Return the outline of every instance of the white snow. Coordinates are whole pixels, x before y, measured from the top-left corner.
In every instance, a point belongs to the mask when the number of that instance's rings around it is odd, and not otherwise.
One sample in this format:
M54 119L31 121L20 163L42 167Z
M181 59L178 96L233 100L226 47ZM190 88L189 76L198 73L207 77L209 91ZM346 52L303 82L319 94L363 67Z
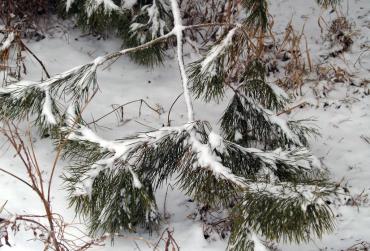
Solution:
M146 9L150 20L147 22L152 24L150 28L152 31L152 39L156 38L157 36L158 31L161 36L165 34L164 33L165 21L161 20L159 14L160 14L157 5L157 0L154 0L152 5Z
M122 0L123 2L123 3L122 7L126 9L132 9L133 7L137 2L137 0Z
M223 153L225 147L224 145L224 141L223 137L216 133L217 132L211 131L209 135L208 134L208 139L211 149L215 149L221 153Z
M42 111L42 113L45 117L49 124L53 125L57 124L57 122L52 110L52 101L49 90L47 87L44 91L45 95Z
M71 6L75 1L76 0L67 0L66 3L66 11L68 12Z
M254 251L268 251L268 249L263 244L254 232L252 232L252 236L251 238L254 243Z
M190 142L192 147L192 151L197 154L197 164L202 168L207 169L212 171L215 177L222 179L228 180L241 187L244 187L245 185L242 178L235 175L232 172L229 168L224 166L220 161L220 159L211 149L209 144L203 144L198 140L194 134L191 134L190 138Z

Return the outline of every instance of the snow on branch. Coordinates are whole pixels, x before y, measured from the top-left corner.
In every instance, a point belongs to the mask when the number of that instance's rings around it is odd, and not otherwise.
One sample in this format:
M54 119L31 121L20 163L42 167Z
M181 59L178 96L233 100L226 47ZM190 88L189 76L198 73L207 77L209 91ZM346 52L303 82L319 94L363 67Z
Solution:
M189 88L189 82L187 74L185 68L183 56L183 28L180 10L178 4L176 0L171 0L171 5L172 11L174 18L174 26L173 30L175 35L176 35L177 41L177 58L183 85L183 89L188 115L188 122L192 122L194 119L193 105L192 104Z
M90 169L81 180L83 180L82 185L84 191L88 194L92 189L91 187L95 178L99 173L107 168L109 168L114 171L117 167L114 165L116 161L124 162L124 167L131 173L134 186L138 188L142 187L141 183L137 175L134 171L132 167L134 167L137 160L133 153L147 146L156 147L156 144L164 138L171 135L175 134L175 135L187 130L193 126L189 124L186 124L180 127L166 127L150 132L138 134L134 137L113 141L109 141L102 138L95 134L92 130L87 127L80 125L79 128L71 132L67 137L68 140L72 141L94 143L103 150L107 150L111 153L108 158L101 159L92 165ZM83 194L80 191L79 194Z
M136 136L114 141L108 141L99 137L89 128L82 126L68 135L67 139L72 141L93 143L110 152L109 158L101 159L96 162L91 168L87 175L84 179L88 180L87 176L91 178L84 184L90 186L93 180L99 172L107 168L115 169L114 162L119 161L126 163L123 168L127 168L133 175L133 179L136 180L135 184L139 184L138 180L131 167L134 167L136 163L142 163L142 156L134 153L147 148L153 149L165 139L171 136L171 140L175 142L182 134L186 134L186 140L181 143L184 149L189 149L194 157L195 155L193 166L201 168L210 171L216 178L230 181L239 187L244 187L243 178L234 175L231 170L223 165L220 158L215 153L213 149L217 143L214 139L209 142L202 143L197 137L202 135L196 135L195 130L196 123L190 123L177 127L166 127L150 132L137 134ZM88 186L86 190L92 190Z
M214 67L213 66L215 60L225 53L227 48L232 44L232 40L236 32L239 28L238 26L230 30L224 39L218 44L212 48L204 59L201 63L201 69L202 73L209 71L213 72Z
M227 131L231 131L237 127L241 127L238 123L247 119L253 122L253 128L250 129L255 131L262 130L267 130L264 128L269 128L269 124L275 126L274 130L269 130L266 134L274 135L274 137L278 137L283 138L285 142L291 143L297 146L303 146L303 145L298 135L294 133L288 125L286 120L278 116L270 110L264 107L252 97L237 90L234 90L235 94L234 98L228 109L225 113L223 119L223 126ZM283 137L274 134L276 130L281 133Z
M52 104L52 100L50 94L50 92L48 88L45 88L44 92L45 94L44 102L43 104L42 113L45 117L47 121L50 125L54 125L57 124L57 121L53 113Z
M289 182L283 182L275 184L270 183L258 182L252 182L247 184L247 192L263 195L262 194L280 199L289 199L294 198L302 200L302 210L305 211L307 205L313 204L324 205L326 199L329 199L337 188L336 186L320 186L307 184L303 184L293 185Z
M224 179L230 181L236 185L240 187L245 187L244 179L233 174L230 168L224 166L221 162L221 158L217 156L214 152L212 148L219 146L219 142L220 143L214 133L211 134L211 140L208 144L204 144L199 141L196 137L195 133L191 131L189 140L192 147L192 151L196 154L197 158L196 165L198 165L202 168L207 170L211 170L213 174L216 178Z
M168 30L167 23L166 23L163 11L159 8L164 8L164 12L168 11L167 3L159 0L154 0L152 4L143 6L141 12L148 14L148 19L147 23L141 23L133 22L130 26L130 31L134 34L138 34L138 37L142 44L146 39L144 35L140 35L140 29L148 29L151 35L151 39L154 39L165 34L165 31ZM134 17L134 21L139 19L139 15Z
M302 143L300 141L299 137L291 131L287 124L287 121L281 118L276 115L270 110L263 107L257 102L251 98L246 95L243 95L244 99L249 106L253 106L251 107L256 110L264 116L265 120L275 125L279 128L280 128L284 135L295 144L302 147Z
M0 102L3 104L0 110L1 116L6 119L20 119L27 115L29 110L32 112L40 108L41 110L40 114L44 117L47 124L52 125L56 125L57 123L56 115L54 113L54 101L51 96L50 91L47 85L43 86L37 82L27 81L22 81L0 88ZM31 104L30 101L34 101Z
M265 165L273 169L274 170L278 170L277 164L283 164L288 166L292 169L301 170L312 171L319 170L323 171L322 166L319 160L313 155L310 152L307 148L294 148L290 150L282 150L280 147L273 151L264 151L254 148L246 148L234 143L227 141L226 145L227 144L232 146L241 151L245 153L254 155L255 156L265 163Z
M99 7L101 6L104 8L104 12L108 14L112 12L113 11L119 11L120 9L120 7L115 4L112 0L89 0L86 4L86 12L89 18L94 12L96 12Z
M190 123L177 127L166 127L150 132L137 134L136 136L114 141L110 141L103 139L95 134L92 130L84 126L80 126L79 128L68 135L67 139L72 141L93 143L106 150L111 153L108 158L98 160L91 168L87 175L90 179L87 184L91 185L93 180L99 172L107 168L115 169L114 163L119 160L125 163L124 168L131 172L134 180L134 184L140 184L132 168L130 168L143 161L134 156L144 157L134 153L146 148L155 148L166 138L171 138L175 143L181 134L185 133L186 137L181 149L189 149L194 157L193 167L210 171L216 178L229 181L241 188L247 188L246 179L234 174L230 168L224 165L220 157L216 154L215 150L224 154L229 154L230 149L230 145L237 148L247 158L259 159L264 166L276 170L278 165L282 165L289 166L291 173L295 169L299 170L304 169L308 172L313 170L311 168L315 162L305 163L305 157L310 158L312 157L306 149L300 149L289 151L283 151L279 149L273 152L264 152L260 150L252 148L244 148L233 143L226 141L220 136L213 131L208 134L208 139L204 141L204 133L199 133L196 123ZM203 138L202 140L197 138Z
M96 74L96 70L101 58L98 58L91 63L76 67L70 70L52 77L43 81L27 81L23 80L18 82L13 83L0 89L0 100L5 104L2 108L1 116L11 115L10 119L19 119L23 118L28 114L38 113L43 115L49 125L54 125L58 122L55 115L52 111L57 106L53 106L54 101L54 97L59 97L63 96L69 99L73 103L78 103L85 100L91 91L97 89ZM62 114L62 111L57 111Z

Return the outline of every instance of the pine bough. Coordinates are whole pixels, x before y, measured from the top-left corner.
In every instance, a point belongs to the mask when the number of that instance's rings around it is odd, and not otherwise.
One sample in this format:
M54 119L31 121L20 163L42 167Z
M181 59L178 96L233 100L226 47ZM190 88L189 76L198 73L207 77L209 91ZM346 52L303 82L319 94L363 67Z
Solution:
M261 12L249 15L245 22L238 24L230 24L221 28L225 33L203 58L189 65L186 72L182 54L184 32L196 26L183 26L179 8L176 0L167 1L159 0L143 7L148 16L146 23L150 27L149 36L140 37L139 46L127 49L98 58L92 62L39 82L21 81L0 89L0 120L22 120L31 117L43 133L52 131L63 147L64 157L72 161L64 176L72 206L87 219L92 234L116 233L124 229L134 232L139 226L151 230L160 224L160 215L157 208L154 192L167 181L175 179L179 188L196 201L214 207L222 207L229 210L232 226L228 250L256 250L264 245L260 238L270 241L303 242L314 236L320 237L334 228L334 216L327 202L333 198L340 187L328 180L327 173L320 163L307 149L307 134L317 134L316 130L304 125L305 121L286 121L275 114L287 104L287 95L276 86L266 82L264 64L257 58L249 58L246 62L243 49L251 43L245 32L251 25L262 25L265 21ZM81 111L97 90L96 71L99 66L122 55L143 51L175 37L178 60L188 112L188 124L176 127L164 127L157 130L111 141L103 139L85 125L81 117ZM190 91L207 101L223 99L228 87L234 94L221 120L221 135L217 134L207 122L194 119ZM92 12L103 6L106 10L119 11L111 0L95 1L90 7ZM160 9L165 9L173 24L168 26L160 19ZM131 30L138 33L144 26L138 23L132 23ZM265 5L250 5L249 11L265 9ZM67 10L75 1L67 0ZM234 81L226 81L231 75ZM243 66L236 71L235 65Z

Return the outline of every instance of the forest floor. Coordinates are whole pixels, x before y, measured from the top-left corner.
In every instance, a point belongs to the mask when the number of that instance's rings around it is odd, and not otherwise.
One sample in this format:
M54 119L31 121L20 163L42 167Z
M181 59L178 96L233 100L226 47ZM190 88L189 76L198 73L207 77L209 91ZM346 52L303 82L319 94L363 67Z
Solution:
M322 55L327 55L330 51L318 24L318 20L321 14L328 24L337 17L337 13L330 13L319 10L314 1L302 0L280 0L271 2L271 10L275 23L274 31L278 34L284 32L288 20L292 19L293 28L300 31L305 23L305 33L313 62L317 65L333 66L337 71L332 77L323 80L316 77L308 78L291 106L304 103L301 107L292 111L288 116L296 119L307 118L314 118L321 135L310 140L310 148L328 169L333 180L347 184L351 194L332 207L337 218L335 231L324 236L322 240L315 240L300 246L282 243L278 244L280 250L368 250L366 249L350 249L370 244L370 169L370 0L361 0L351 1L348 7L345 0L341 11L353 25L351 36L354 42L350 50L336 57L323 59ZM86 121L92 121L112 110L112 105L120 105L134 100L143 99L152 106L158 108L159 114L143 106L139 116L140 103L135 103L125 106L122 114L109 116L99 122L96 130L100 136L110 139L119 138L140 131L146 131L167 124L167 117L170 107L175 99L181 92L181 83L176 62L169 52L169 60L162 66L151 69L136 65L126 58L121 58L117 62L98 74L100 90L85 112L84 117ZM92 250L152 250L159 240L158 250L164 250L164 241L159 241L163 231L169 228L181 250L225 250L228 241L213 232L208 239L204 238L204 225L197 217L193 217L196 210L196 204L181 193L170 182L157 193L159 210L168 216L160 230L149 235L145 233L128 234L116 239L113 246L108 240L105 246L92 248ZM113 38L99 40L92 36L85 36L70 23L55 21L47 33L47 37L40 41L25 41L30 48L44 63L50 73L55 74L88 62L96 57L120 49L120 41ZM42 214L42 209L37 197L22 184L4 174L0 174L0 204L6 202L6 214ZM52 187L52 200L53 210L63 215L67 222L78 222L82 220L75 217L73 208L68 208L67 194L60 177L67 162L61 161L58 165L56 178ZM45 176L50 172L50 162L54 158L53 143L48 139L39 139L36 130L32 130L34 143L37 155ZM197 118L210 121L215 128L227 104L226 102L204 104L196 100L195 111ZM12 247L1 247L0 250L42 250L42 244L35 241L32 232L22 230L15 236L11 236ZM12 150L0 142L0 167L25 177L24 169ZM171 113L172 124L180 124L186 121L185 103L180 100L174 107ZM28 73L26 79L39 81L42 70L32 58L26 57ZM189 50L187 60L195 59L197 55Z

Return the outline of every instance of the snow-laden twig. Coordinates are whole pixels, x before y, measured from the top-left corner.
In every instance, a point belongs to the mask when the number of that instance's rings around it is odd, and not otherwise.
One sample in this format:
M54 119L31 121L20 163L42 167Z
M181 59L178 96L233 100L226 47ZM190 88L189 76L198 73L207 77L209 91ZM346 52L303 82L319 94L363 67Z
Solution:
M112 0L90 0L90 3L87 3L87 8L86 10L89 17L101 6L105 7L104 8L104 11L109 14L111 12L120 10L120 7L115 4Z
M96 144L101 148L106 150L113 154L112 156L107 158L98 160L84 176L81 183L77 189L79 194L89 194L92 190L92 185L94 180L100 172L108 168L115 170L114 163L119 160L119 161L128 162L125 166L132 176L134 186L138 188L142 186L140 181L137 175L134 171L132 167L135 164L136 158L131 159L131 153L139 147L150 145L155 146L158 141L172 134L178 134L184 131L186 131L194 126L191 124L187 124L177 127L164 127L152 132L141 133L132 138L121 140L110 141L102 138L97 135L90 129L88 127L82 126L72 132L67 136L68 140L75 141L84 141Z
M212 149L212 144L216 142L212 142L211 144L202 144L196 137L195 133L192 131L190 134L190 138L189 140L192 147L192 151L196 153L197 159L197 163L202 169L210 170L215 177L220 179L224 179L229 181L240 187L244 187L245 185L243 178L233 174L230 168L226 167L221 163L221 159L217 156Z
M53 113L52 108L52 100L50 94L50 92L48 88L47 87L44 91L45 96L42 110L42 114L46 117L45 118L49 124L53 125L57 124L57 121Z
M79 90L83 90L89 86L89 81L95 77L97 68L109 61L128 54L149 48L159 43L167 41L171 37L180 35L182 38L182 32L185 30L196 29L213 26L239 26L239 24L217 23L209 23L196 25L184 26L181 25L181 18L180 20L180 25L175 26L171 31L162 36L161 36L139 46L125 49L98 57L86 64L78 66L59 74L57 74L43 81L25 81L23 80L10 85L4 88L0 89L1 93L10 93L14 90L21 91L22 87L23 89L35 87L44 88L47 86L51 89L62 86L71 90L75 87ZM182 76L185 76L186 83L188 82L184 71L185 67L182 61ZM182 39L180 39L181 42L179 47L180 51L180 55L182 55ZM189 112L193 110L190 106Z
M201 70L202 72L211 71L212 73L212 68L214 67L210 66L214 63L215 59L224 54L226 49L232 44L232 40L238 28L239 27L234 27L233 29L229 31L225 38L221 41L221 43L213 47L211 50L204 59L201 64Z
M192 103L188 84L188 79L185 68L184 64L183 53L183 28L181 16L180 11L178 4L176 0L171 0L172 14L173 12L174 20L174 26L173 30L176 36L177 40L177 55L178 63L182 80L183 85L183 89L188 115L188 122L190 122L194 121L194 115Z
M277 170L277 163L284 163L285 165L289 165L292 169L301 170L305 170L310 171L319 170L323 171L322 166L319 159L311 154L307 148L297 148L289 150L283 150L280 148L276 149L273 151L263 151L259 149L255 148L249 148L243 147L230 141L226 141L226 143L233 146L237 149L245 153L250 154L258 158L265 163L265 165L270 167L275 170Z
M258 113L263 115L264 119L268 122L278 127L289 140L298 146L302 146L303 145L298 136L294 133L292 131L289 127L287 123L287 121L280 117L270 110L265 108L253 99L253 98L239 92L236 93L243 98L239 101L241 101L245 109L249 109L248 106L257 111L258 111Z
M149 30L151 34L151 39L154 39L159 36L163 36L165 32L166 29L168 28L165 20L163 20L160 14L159 5L160 5L167 10L168 6L167 6L166 2L165 2L158 0L154 0L152 4L150 5L145 5L142 9L142 11L146 11L147 14L149 18L148 22L145 24L141 23L137 23L135 22L130 25L130 30L133 34L134 33L138 32L141 28L149 29ZM139 40L141 41L145 41L145 35L139 35ZM138 16L133 19L136 20Z

